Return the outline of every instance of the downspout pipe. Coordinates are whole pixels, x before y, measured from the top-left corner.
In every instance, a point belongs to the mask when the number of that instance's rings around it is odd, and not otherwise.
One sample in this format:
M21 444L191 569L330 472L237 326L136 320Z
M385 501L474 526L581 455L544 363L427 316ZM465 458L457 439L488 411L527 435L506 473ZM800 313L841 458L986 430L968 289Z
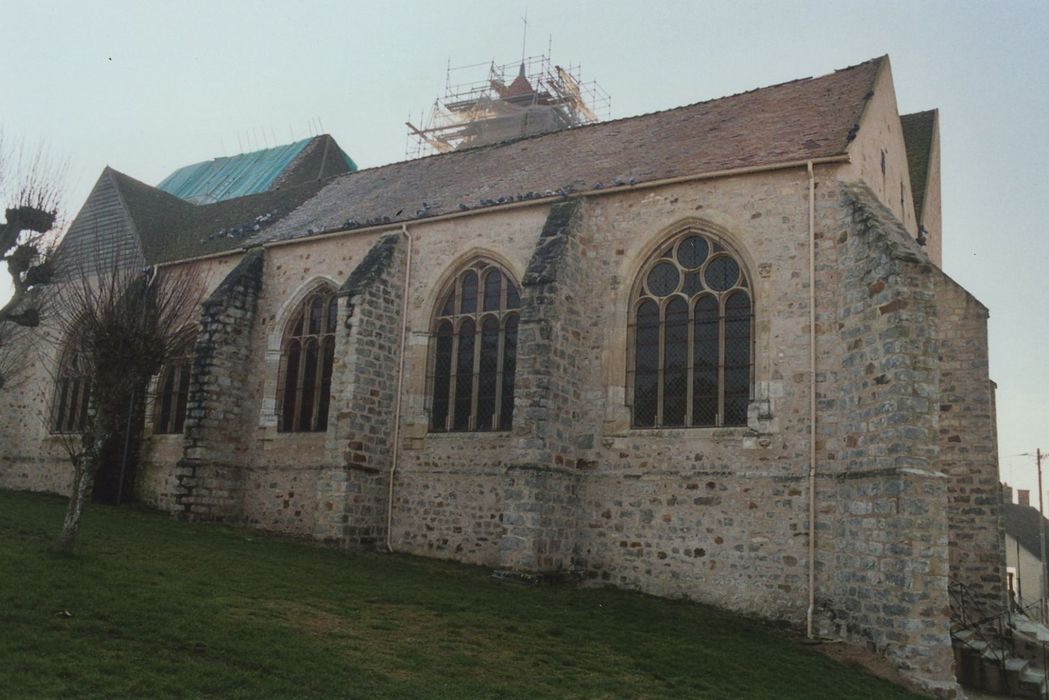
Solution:
M816 498L816 484L817 464L816 441L817 434L816 371L815 254L815 184L813 162L811 160L806 163L808 178L809 269L809 358L810 382L809 388L810 404L809 408L810 438L808 481L809 500L808 517L808 605L806 617L806 636L810 639L814 638L813 622L815 606Z
M405 224L401 224L401 232L408 244L401 314L401 322L396 390L394 408L391 460L389 474L385 545L388 552L393 552L392 535L393 502L395 478L400 452L400 433L403 385L408 323L408 303L412 273L413 239Z

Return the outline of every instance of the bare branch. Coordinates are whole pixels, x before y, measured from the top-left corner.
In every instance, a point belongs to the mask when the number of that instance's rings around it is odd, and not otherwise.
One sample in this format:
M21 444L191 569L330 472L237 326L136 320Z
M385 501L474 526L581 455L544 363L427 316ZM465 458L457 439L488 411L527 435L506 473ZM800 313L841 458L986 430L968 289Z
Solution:
M28 150L21 143L16 149L9 146L0 131L0 207L4 208L5 222L0 224L0 262L5 262L12 281L13 295L0 306L0 325L37 326L41 318L40 295L35 292L52 281L54 270L53 252L62 225L59 215L67 164L56 162L44 145ZM0 388L5 382L5 374L0 366Z
M79 274L66 275L52 284L48 298L48 327L62 339L60 363L76 356L78 376L91 378L90 405L79 444L65 439L63 443L74 466L75 480L61 542L64 549L72 548L85 495L98 470L105 448L125 432L134 401L128 398L143 395L151 377L183 351L188 338L195 333L205 286L199 275L190 268L161 269L135 267L111 255L102 269L95 268L98 257L68 261L79 268ZM59 363L54 370L56 380L64 377Z

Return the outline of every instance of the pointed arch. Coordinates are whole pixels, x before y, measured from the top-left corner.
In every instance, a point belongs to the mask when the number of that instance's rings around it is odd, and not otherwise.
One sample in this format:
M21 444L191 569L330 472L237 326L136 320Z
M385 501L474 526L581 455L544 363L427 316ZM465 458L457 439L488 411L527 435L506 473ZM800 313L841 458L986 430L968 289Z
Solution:
M434 299L429 318L434 318L439 315L441 310L438 306L443 301L444 292L453 281L463 270L481 262L493 264L499 268L510 278L514 280L521 280L524 271L507 258L493 251L478 247L474 247L456 256L428 290L428 298Z
M183 431L187 408L194 346L196 342L197 327L189 327L178 334L185 339L173 355L171 359L162 366L157 378L153 409L153 434L181 434Z
M431 320L431 341L428 382L430 399L430 431L435 432L461 431L466 432L505 431L512 427L517 334L520 303L520 285L516 276L504 265L488 256L471 255L464 264L446 274L435 300Z
M90 404L93 380L88 362L85 348L81 347L81 341L75 330L64 344L55 382L51 413L51 433L80 433L87 427L88 408Z
M647 258L637 272L630 293L628 380L627 386L633 427L644 428L746 426L748 405L753 394L754 322L753 284L745 260L726 235L705 225L677 227L672 235L653 243Z
M323 432L327 430L338 306L336 285L322 279L312 281L300 288L295 305L286 304L282 310L283 324L276 325L275 332L280 331L280 356L277 373L277 387L275 404L278 432Z

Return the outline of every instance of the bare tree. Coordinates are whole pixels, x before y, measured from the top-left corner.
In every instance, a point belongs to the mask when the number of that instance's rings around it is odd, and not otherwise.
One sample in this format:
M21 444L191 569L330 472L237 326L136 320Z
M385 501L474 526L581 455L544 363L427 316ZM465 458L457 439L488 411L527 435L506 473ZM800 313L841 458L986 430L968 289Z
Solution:
M151 376L180 351L195 331L204 286L198 274L187 268L141 270L114 260L94 274L84 273L56 281L50 294L48 327L53 327L67 352L60 352L54 362L59 363L73 355L90 382L90 397L76 430L62 438L74 470L71 493L59 545L65 552L73 549L86 497L106 454L106 446L123 439L135 396L142 394ZM56 363L52 371L57 378L63 371Z
M0 205L5 206L5 222L0 225L0 262L6 263L13 290L12 297L0 304L0 390L27 364L24 355L17 350L18 327L27 328L35 327L40 323L42 298L38 290L52 280L54 268L53 251L59 223L59 206L66 165L55 165L44 146L34 149L28 155L24 148L13 149L8 147L0 131Z

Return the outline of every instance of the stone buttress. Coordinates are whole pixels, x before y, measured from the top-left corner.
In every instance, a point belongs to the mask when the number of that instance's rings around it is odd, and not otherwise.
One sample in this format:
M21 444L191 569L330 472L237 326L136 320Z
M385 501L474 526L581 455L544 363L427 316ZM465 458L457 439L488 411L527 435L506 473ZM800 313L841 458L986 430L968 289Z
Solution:
M502 501L504 532L499 549L499 565L512 570L545 573L561 573L573 570L577 533L578 491L581 466L585 467L584 451L592 446L593 437L580 434L586 366L592 356L586 343L583 300L589 292L581 235L586 201L575 199L552 205L523 279L522 306L515 393L514 460L506 470Z
M940 319L940 340L939 349L940 381L938 397L939 425L938 436L939 456L938 469L948 476L948 521L951 582L960 586L954 593L964 599L968 615L981 619L990 618L1007 610L1007 596L1004 529L999 482L994 386L988 375L987 309L969 293L937 269L934 279L937 309Z
M248 448L247 437L251 432L253 397L248 367L254 350L252 329L256 320L257 304L262 286L265 253L261 247L249 251L203 304L200 330L194 350L186 417L183 457L175 467L176 488L175 501L176 513L182 517L236 522L243 518L244 479L242 459Z
M837 318L838 367L821 367L838 374L838 386L821 389L834 391L840 399L833 433L820 449L840 451L836 466L820 474L817 602L821 632L865 643L888 657L896 667L932 692L953 689L948 590L948 476L939 469L937 439L939 411L935 398L940 381L939 338L942 327L934 297L935 268L890 213L865 187L846 185L842 188L844 221L834 241L825 240L841 271L838 287Z
M334 428L329 430L329 453L340 461L320 472L317 488L318 509L314 534L316 538L352 546L376 546L386 538L386 520L394 430L396 392L401 356L401 334L407 240L399 232L382 236L339 289L339 326L337 330L332 385Z

